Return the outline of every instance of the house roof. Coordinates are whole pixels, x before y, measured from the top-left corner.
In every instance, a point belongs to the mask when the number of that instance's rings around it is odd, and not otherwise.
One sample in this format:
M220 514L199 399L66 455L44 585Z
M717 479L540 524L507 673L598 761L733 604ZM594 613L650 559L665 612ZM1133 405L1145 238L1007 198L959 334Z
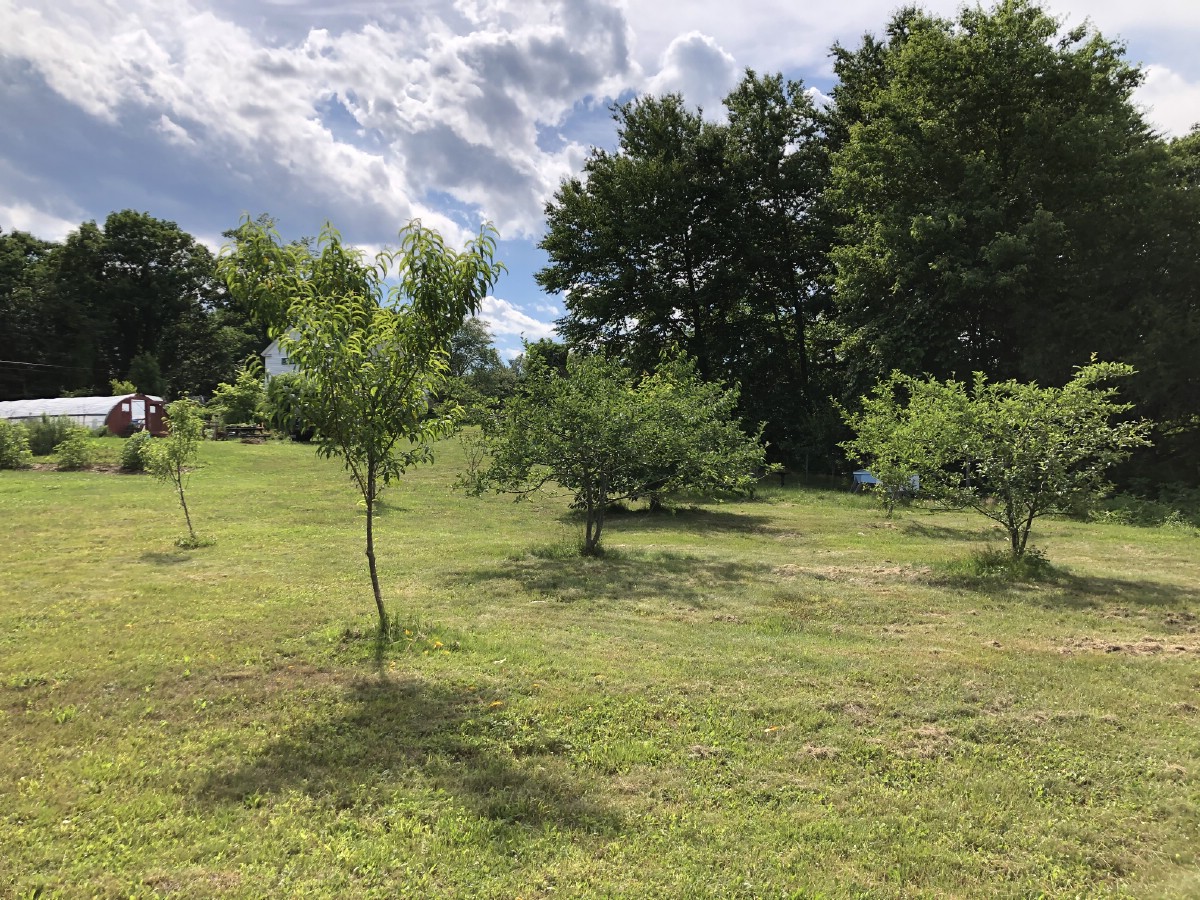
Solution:
M118 403L133 397L145 396L147 400L162 402L162 398L150 395L127 394L116 396L56 398L9 401L0 401L0 418L9 419L37 418L44 414L51 416L106 416Z

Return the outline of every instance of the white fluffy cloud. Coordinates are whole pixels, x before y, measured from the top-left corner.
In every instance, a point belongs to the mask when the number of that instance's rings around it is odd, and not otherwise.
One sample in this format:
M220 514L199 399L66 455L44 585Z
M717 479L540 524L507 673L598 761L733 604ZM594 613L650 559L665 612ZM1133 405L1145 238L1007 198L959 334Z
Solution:
M1200 82L1192 81L1164 66L1152 65L1146 67L1145 81L1135 94L1135 100L1146 109L1148 119L1169 135L1179 136L1186 133L1194 126L1200 125Z
M492 334L505 343L510 345L514 343L512 339L524 338L530 341L555 337L553 324L547 323L534 318L507 300L494 297L485 298L479 317L487 322Z
M0 225L6 229L25 231L46 240L61 241L67 236L69 232L79 226L79 221L70 221L46 212L27 203L0 204Z
M510 235L533 233L540 225L540 204L563 177L578 168L587 149L566 140L550 151L539 146L539 131L556 127L581 96L614 96L639 77L628 50L627 25L619 10L603 0L567 0L509 8L505 3L460 2L445 12L436 4L409 8L403 21L387 15L388 4L372 4L372 17L342 19L341 30L314 27L289 42L266 43L255 29L194 0L133 0L120 6L67 0L52 5L0 3L9 21L0 36L0 58L28 67L62 100L114 131L145 119L164 144L225 162L226 191L275 212L278 203L327 211L327 215L401 222L415 215L461 238L471 209L481 210ZM300 3L300 10L319 19L317 10Z
M675 38L666 49L658 72L647 81L646 91L657 95L672 92L680 93L689 106L700 106L709 115L720 114L722 100L737 83L739 76L738 66L733 56L720 47L713 38L698 31L693 31Z

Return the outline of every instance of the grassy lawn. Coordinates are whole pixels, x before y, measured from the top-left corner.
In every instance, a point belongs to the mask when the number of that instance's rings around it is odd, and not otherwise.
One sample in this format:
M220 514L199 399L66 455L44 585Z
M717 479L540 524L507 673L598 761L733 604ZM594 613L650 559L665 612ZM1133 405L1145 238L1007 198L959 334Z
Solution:
M1033 534L1055 567L1044 582L1011 584L963 575L954 562L1003 539L986 520L966 513L907 510L890 520L862 499L838 492L768 487L755 502L699 505L665 516L634 512L609 519L603 560L571 555L579 526L560 498L520 504L450 492L462 455L453 441L386 495L377 535L386 599L402 626L390 646L378 648L362 543L362 513L339 467L297 444L204 444L188 497L198 532L216 543L194 551L174 547L185 523L170 489L145 476L41 471L0 472L0 895L19 897L756 897L1200 896L1200 538L1195 530L1046 521Z

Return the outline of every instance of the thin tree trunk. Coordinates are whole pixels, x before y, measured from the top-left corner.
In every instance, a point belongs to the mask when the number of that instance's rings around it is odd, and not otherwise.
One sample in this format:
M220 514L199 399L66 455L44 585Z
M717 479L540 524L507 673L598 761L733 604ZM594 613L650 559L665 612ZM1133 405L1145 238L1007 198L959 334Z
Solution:
M593 536L595 527L595 507L589 502L586 507L585 541L583 551L584 555L592 555L595 548L595 541Z
M596 521L596 525L594 533L594 547L593 552L598 553L600 544L607 504L606 479L602 479L602 488L600 501L597 507Z
M185 514L185 518L191 539L194 544L197 540L196 535L190 518L190 514L186 503L184 490L182 484L182 473L179 473L179 477L176 479L176 483L181 505Z
M368 494L366 498L366 551L374 596L379 617L379 627L381 635L386 634L388 626L387 616L381 593L373 542L373 516L375 479L372 473L368 478Z

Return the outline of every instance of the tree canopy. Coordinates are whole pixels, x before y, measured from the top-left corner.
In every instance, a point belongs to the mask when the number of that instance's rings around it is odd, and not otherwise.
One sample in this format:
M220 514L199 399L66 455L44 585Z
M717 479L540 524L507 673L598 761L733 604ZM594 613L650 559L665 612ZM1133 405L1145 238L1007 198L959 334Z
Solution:
M1005 527L1013 555L1024 554L1033 521L1049 512L1085 509L1107 489L1106 472L1137 448L1147 444L1148 422L1133 420L1114 420L1132 407L1117 400L1111 380L1134 374L1130 365L1093 362L1079 370L1062 389L1012 381L992 382L978 372L969 388L963 382L913 378L895 372L864 399L861 411L846 417L856 436L844 445L851 456L883 474L887 485L917 474L922 492L940 500L974 509Z
M653 372L640 378L632 369L602 354L569 356L565 374L548 365L540 354L533 354L517 393L506 403L500 416L486 425L485 433L490 462L467 481L476 492L492 488L525 496L554 484L571 494L573 507L585 511L584 554L599 553L608 505L614 502L685 489L709 493L745 493L765 467L765 449L757 436L746 436L736 419L737 390L701 379L692 362L682 357L668 358Z
M0 398L54 397L69 392L104 393L113 380L141 381L151 393L207 394L221 381L231 379L240 361L266 344L265 337L230 300L217 277L213 255L177 225L140 212L125 210L108 215L102 227L85 221L60 244L44 241L22 232L0 233L0 332L5 335L4 361L0 362Z
M1093 352L1108 358L1136 358L1129 322L1129 307L1156 293L1162 282L1151 243L1159 233L1158 202L1164 194L1165 150L1131 99L1142 73L1124 59L1123 47L1083 26L1061 34L1058 21L1031 0L1002 0L990 9L966 5L953 22L910 7L895 14L882 41L868 35L857 50L835 46L834 143L828 200L838 216L838 236L830 251L843 353L853 379L863 386L894 369L944 377L980 372L1059 384Z
M642 98L617 107L618 151L593 150L581 176L566 180L546 208L548 230L542 244L551 261L536 277L546 290L563 294L568 314L558 324L570 345L618 355L636 367L649 367L672 345L685 349L704 378L738 381L742 388L740 411L750 421L767 421L769 438L782 446L813 444L831 384L815 371L813 330L829 300L824 286L826 226L816 211L824 182L827 152L820 138L820 116L800 83L749 72L725 101L727 123L709 122L675 95Z
M430 443L453 429L454 409L431 416L428 403L447 376L450 339L461 327L464 317L477 311L502 267L494 261L495 233L488 225L461 253L449 248L438 234L415 221L401 231L399 250L381 252L372 262L360 251L346 245L332 225L325 228L314 246L283 243L268 223L243 220L219 263L231 291L258 311L299 371L295 414L315 430L314 443L320 455L339 457L366 504L365 549L381 634L388 629L388 617L379 579L374 546L375 505L383 489L412 466L431 459Z

